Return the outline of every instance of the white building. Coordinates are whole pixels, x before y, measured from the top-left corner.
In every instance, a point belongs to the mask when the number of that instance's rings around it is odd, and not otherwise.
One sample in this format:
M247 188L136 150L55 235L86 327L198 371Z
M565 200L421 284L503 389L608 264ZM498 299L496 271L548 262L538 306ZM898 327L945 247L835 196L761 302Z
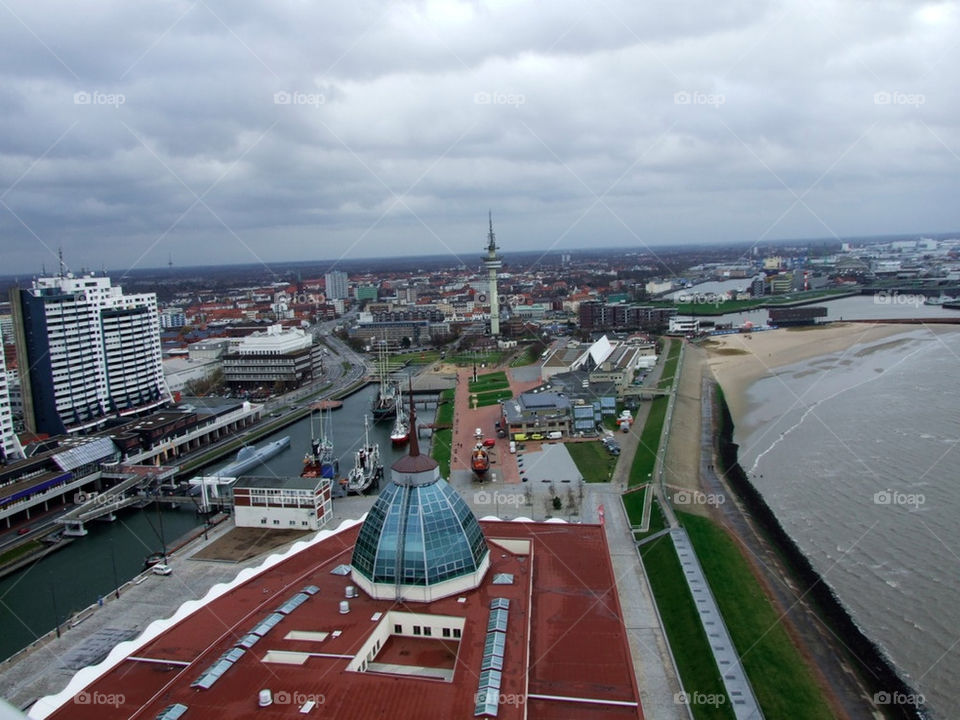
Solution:
M689 317L671 317L669 323L668 334L686 335L691 333L696 334L700 332L700 319Z
M11 296L24 407L24 420L27 431L57 434L94 429L111 417L132 415L164 405L171 399L163 374L156 295L151 293L125 295L119 286L113 287L109 278L90 275L79 277L68 275L36 279L30 289L12 289Z
M13 459L19 459L23 457L23 452L14 430L12 409L9 391L10 385L6 369L4 353L0 352L0 455L0 464Z
M344 299L348 298L348 278L347 273L340 271L332 271L325 274L325 293L328 300Z
M331 484L329 479L296 477L261 477L248 476L238 478L233 486L234 520L236 526L276 529L318 530L324 526L332 515Z

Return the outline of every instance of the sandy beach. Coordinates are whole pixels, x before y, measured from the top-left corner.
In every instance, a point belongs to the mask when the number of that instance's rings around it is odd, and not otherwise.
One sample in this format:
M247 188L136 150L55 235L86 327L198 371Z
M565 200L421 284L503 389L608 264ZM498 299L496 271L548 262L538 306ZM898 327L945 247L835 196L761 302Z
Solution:
M917 325L887 324L832 323L823 327L772 330L746 334L734 334L715 337L702 343L708 351L707 367L722 388L735 423L747 413L746 395L750 386L760 379L771 375L778 368L818 356L846 351L858 344L874 341L917 330Z

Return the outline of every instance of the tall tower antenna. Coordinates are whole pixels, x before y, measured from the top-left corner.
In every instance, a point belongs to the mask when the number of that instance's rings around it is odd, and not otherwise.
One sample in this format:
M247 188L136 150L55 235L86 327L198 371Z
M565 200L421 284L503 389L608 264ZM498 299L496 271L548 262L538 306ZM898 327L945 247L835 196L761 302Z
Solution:
M62 280L65 276L65 263L64 263L62 246L58 248L59 270L59 276Z
M487 253L482 259L488 272L491 327L491 337L498 338L500 333L499 322L499 300L497 282L497 274L502 265L502 258L497 255L497 245L492 223L492 209L489 213L489 225Z

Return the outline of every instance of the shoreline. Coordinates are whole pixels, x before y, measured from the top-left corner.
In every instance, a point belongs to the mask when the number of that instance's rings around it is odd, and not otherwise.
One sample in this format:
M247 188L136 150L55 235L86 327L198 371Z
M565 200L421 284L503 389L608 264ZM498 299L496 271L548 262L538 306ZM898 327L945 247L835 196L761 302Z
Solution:
M762 495L751 482L738 461L738 445L733 439L735 425L721 387L715 384L719 391L715 401L718 407L718 430L715 438L718 460L728 485L767 539L778 550L789 578L795 579L808 589L802 595L809 595L816 616L867 671L857 669L857 663L850 662L850 669L873 694L875 704L878 698L905 698L907 702L882 702L883 716L907 720L929 720L929 711L922 702L908 702L914 698L924 698L906 680L886 652L857 622L832 587L814 567L807 556L788 533Z
M741 441L751 433L747 420L751 407L749 392L754 383L776 375L784 368L806 361L838 355L854 359L908 340L903 334L914 332L919 328L903 324L836 323L820 328L769 331L749 338L743 335L708 340L707 376L720 390L716 449L730 487L770 542L776 546L784 559L787 572L807 589L816 614L856 656L866 661L866 671L857 673L876 696L922 697L911 685L883 647L858 624L849 609L786 530L775 513L740 465L741 444L734 435L739 431ZM889 705L884 709L899 718L928 718L930 709L920 705ZM926 329L933 333L943 332L939 327ZM867 344L874 347L858 347Z
M763 378L774 377L781 368L818 357L847 352L856 345L877 341L917 330L916 325L892 324L839 322L826 325L793 329L782 328L758 333L748 333L717 336L706 340L702 345L707 351L707 371L722 388L736 427L743 427L750 409L747 396L751 386Z

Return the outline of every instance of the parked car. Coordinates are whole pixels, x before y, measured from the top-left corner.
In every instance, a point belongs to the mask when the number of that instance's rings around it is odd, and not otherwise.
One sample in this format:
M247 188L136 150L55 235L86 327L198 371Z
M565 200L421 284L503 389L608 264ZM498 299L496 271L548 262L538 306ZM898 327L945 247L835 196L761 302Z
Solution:
M167 576L172 573L172 568L168 565L160 563L162 564L157 564L152 567L152 573L158 575Z
M488 447L493 447L497 444L496 443L495 439L491 438L488 438L483 441L483 446Z

